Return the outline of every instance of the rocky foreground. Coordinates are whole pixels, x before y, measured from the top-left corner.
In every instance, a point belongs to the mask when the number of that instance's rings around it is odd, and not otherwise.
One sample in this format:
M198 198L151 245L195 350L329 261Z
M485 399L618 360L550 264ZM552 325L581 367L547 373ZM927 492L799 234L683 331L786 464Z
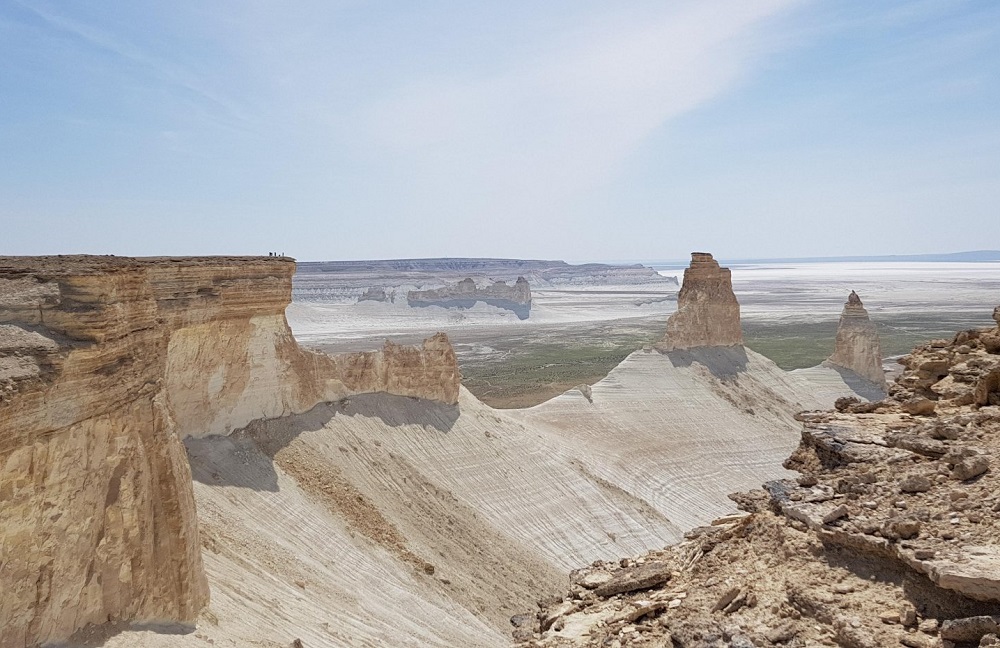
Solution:
M1000 451L1000 307L993 313L999 328L959 333L952 341L932 341L901 360L906 369L882 402L839 401L836 411L802 413L802 443L785 465L802 473L797 479L768 482L762 489L730 496L744 512L690 531L679 545L618 562L596 562L571 574L572 587L563 598L540 602L538 612L513 616L514 638L523 646L613 646L742 647L835 645L853 648L1000 646L1000 497L997 456Z

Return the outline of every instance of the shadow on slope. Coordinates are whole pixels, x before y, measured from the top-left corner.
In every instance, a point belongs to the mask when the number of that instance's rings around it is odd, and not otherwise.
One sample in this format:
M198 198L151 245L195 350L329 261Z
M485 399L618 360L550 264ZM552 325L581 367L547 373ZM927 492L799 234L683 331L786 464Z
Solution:
M856 373L850 370L830 362L824 362L819 366L827 367L836 371L847 386L858 395L867 400L874 402L882 400L886 397L886 393L874 383L862 377Z
M117 636L126 632L150 632L161 635L192 635L196 630L196 626L177 623L145 623L141 622L131 623L119 621L98 625L89 625L77 631L64 643L58 644L66 648L98 648L106 645L109 641Z
M303 414L284 417L284 425L268 425L268 420L259 419L228 436L216 435L200 438L188 438L184 440L194 480L210 486L233 486L272 492L278 492L278 480L273 461L276 454L304 432L321 430L336 417L350 417L375 418L390 427L413 425L422 427L430 433L449 433L460 415L459 407L416 398L377 393L360 395L330 403L321 403ZM240 467L234 470L219 471L220 466Z
M674 367L689 367L696 362L707 368L716 379L723 380L732 379L747 369L749 360L744 346L733 346L731 347L701 347L685 350L677 350L669 351L662 353L669 358Z

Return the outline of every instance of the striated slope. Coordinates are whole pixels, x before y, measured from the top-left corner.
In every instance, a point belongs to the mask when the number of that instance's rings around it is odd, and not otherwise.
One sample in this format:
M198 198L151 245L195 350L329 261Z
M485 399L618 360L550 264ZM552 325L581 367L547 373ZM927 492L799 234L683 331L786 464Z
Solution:
M16 647L65 638L86 624L128 619L155 622L192 622L209 597L202 567L189 467L180 438L230 431L255 419L305 411L320 401L341 398L352 393L382 391L455 403L460 380L453 352L445 336L429 339L420 350L387 344L382 352L332 358L298 348L282 314L290 299L294 263L278 258L133 259L109 257L0 258L0 544L1 548L0 647Z
M634 353L590 389L590 400L575 390L528 410L509 413L546 432L563 454L577 459L591 473L650 503L684 530L702 524L732 509L727 494L786 474L779 466L797 442L799 424L792 418L799 410L832 405L814 395L813 383L784 372L766 358L742 347L707 347L686 351ZM844 383L840 383L835 395L853 394Z
M204 639L285 646L298 637L306 645L502 646L509 643L509 618L539 597L565 587L565 570L580 563L661 546L679 535L679 529L653 508L590 474L558 452L535 431L481 404L464 389L458 407L386 395L367 395L318 406L306 414L258 422L229 437L188 438L208 575L214 591L211 612L191 635L167 636L135 630L110 639L106 646L202 646Z

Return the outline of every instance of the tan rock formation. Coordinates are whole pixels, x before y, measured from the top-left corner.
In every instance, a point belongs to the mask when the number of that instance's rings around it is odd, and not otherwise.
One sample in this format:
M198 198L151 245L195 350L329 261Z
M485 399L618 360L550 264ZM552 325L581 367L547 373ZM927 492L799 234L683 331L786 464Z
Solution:
M830 363L848 369L879 386L884 391L886 387L885 373L882 367L882 357L878 332L856 292L852 291L848 297L841 315L837 333L834 353L827 359Z
M734 346L744 344L740 323L740 307L732 288L731 273L728 268L721 268L709 253L693 252L690 267L685 270L683 283L678 295L678 310L667 320L667 333L657 347L665 351L680 350L708 346Z
M227 433L257 419L307 411L317 403L358 393L382 391L457 404L460 377L452 348L443 333L428 340L417 350L386 343L384 351L334 358L299 348L283 316L290 299L294 262L280 258L133 259L109 257L46 257L42 258L0 258L0 582L0 648L20 648L42 642L63 640L82 626L118 620L191 623L209 598L202 566L190 471L181 437Z

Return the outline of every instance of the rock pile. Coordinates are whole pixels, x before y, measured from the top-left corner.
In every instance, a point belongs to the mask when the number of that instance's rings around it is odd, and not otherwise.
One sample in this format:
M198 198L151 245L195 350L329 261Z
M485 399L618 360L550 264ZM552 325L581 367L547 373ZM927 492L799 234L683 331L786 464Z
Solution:
M685 269L683 283L678 295L678 310L667 320L667 332L657 347L664 351L682 350L697 347L743 345L743 338L740 323L740 307L732 288L731 273L729 269L720 267L710 253L693 252L689 268Z
M762 489L730 496L747 515L730 516L689 532L681 544L618 563L596 563L571 575L572 588L562 600L541 602L538 614L512 618L521 646L596 646L753 647L826 645L865 648L888 646L959 648L996 645L1000 614L1000 387L989 378L1000 364L1000 350L989 351L981 341L995 330L961 332L952 341L939 341L920 347L904 361L906 369L885 400L869 404L842 398L835 411L802 413L802 443L784 465L801 473L799 478L769 482ZM931 404L930 409L909 406L917 397Z
M847 300L841 315L836 337L836 344L834 352L827 361L831 363L850 370L876 385L884 391L886 387L885 373L882 367L882 358L879 338L876 328L857 293L852 291Z

